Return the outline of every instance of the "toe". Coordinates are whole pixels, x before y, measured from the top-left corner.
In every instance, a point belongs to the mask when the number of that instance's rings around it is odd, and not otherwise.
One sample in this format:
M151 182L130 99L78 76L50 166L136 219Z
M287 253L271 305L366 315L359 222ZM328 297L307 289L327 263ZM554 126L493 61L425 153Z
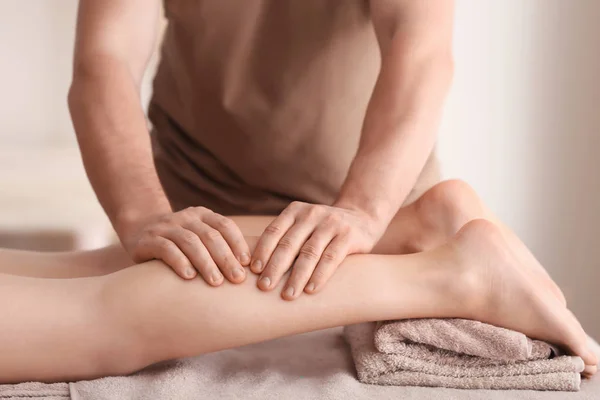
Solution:
M581 325L574 315L570 310L566 310L567 332L565 332L565 343L572 353L582 358L586 366L592 367L598 365L598 358L594 352L588 347L587 340L587 336Z
M586 365L582 374L584 377L589 378L593 376L597 371L597 365Z
M590 361L590 365L597 366L598 364L598 357L592 349L588 349L588 357Z

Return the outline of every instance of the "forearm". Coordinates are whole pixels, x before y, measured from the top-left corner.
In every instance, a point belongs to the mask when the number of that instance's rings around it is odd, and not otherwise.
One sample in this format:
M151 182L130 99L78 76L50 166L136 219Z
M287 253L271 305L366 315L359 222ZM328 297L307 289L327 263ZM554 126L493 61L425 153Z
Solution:
M109 58L99 57L95 66L76 66L74 77L69 96L69 106L87 174L100 202L114 225L118 231L123 220L169 212L170 206L159 181L153 162L150 141L145 117L140 102L138 86L125 65Z
M391 43L390 51L383 57L382 68L366 113L359 148L335 205L364 211L377 220L389 222L393 217L412 189L434 146L444 98L450 86L452 67L450 55L440 52L434 52L422 54L406 54L403 42Z

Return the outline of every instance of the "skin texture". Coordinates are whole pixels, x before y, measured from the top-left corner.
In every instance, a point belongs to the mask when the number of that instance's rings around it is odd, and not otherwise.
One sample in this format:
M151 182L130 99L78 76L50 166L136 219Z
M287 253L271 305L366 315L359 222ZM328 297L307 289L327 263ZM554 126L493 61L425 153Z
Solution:
M181 211L164 215L149 222L134 237L127 237L134 251L132 258L136 261L154 259L160 259L172 267L174 271L186 279L193 279L198 273L209 285L217 286L224 282L224 275L231 283L240 283L245 277L246 271L242 266L248 265L250 261L250 251L242 233L238 226L230 219L203 207L191 207Z
M588 376L596 371L597 357L588 350L584 330L563 303L562 296L544 270L523 250L524 246L507 228L485 219L473 219L451 234L471 209L479 210L479 200L467 185L459 181L448 181L435 186L412 205L404 208L403 223L393 224L376 247L379 252L416 251L432 246L429 250L407 255L351 255L344 260L340 269L317 295L303 296L293 303L282 301L275 291L265 293L256 289L257 277L252 275L239 285L225 283L219 288L211 287L201 279L183 280L158 260L134 265L123 248L116 246L91 252L47 254L0 250L0 317L5 323L0 333L0 383L34 380L51 381L86 379L107 375L127 374L159 361L205 353L312 330L372 320L433 317L458 317L474 319L520 331L530 336L554 343L583 358ZM234 217L252 248L260 231L271 221L268 217Z
M451 42L453 1L435 0L436 5L408 0L373 0L368 4L382 54L382 68L366 114L359 149L336 203L332 206L293 203L264 233L254 254L254 271L263 273L260 288L271 291L298 257L288 288L294 290L293 298L305 289L309 292L325 284L347 254L368 253L383 235L389 223L412 188L432 149L443 100L448 89L452 75ZM197 206L174 214L161 186L153 163L147 125L140 102L140 83L156 40L160 0L81 0L79 9L73 79L69 95L69 106L86 170L93 188L127 251L136 263L159 258L184 279L192 279L198 274L211 285L219 285L224 281L239 282L245 278L244 267L250 264L249 250L240 229L232 220Z
M258 286L263 290L270 290L275 287L285 272L294 266L286 287L290 295L313 291L328 281L347 254L369 253L381 237L414 185L434 145L443 102L450 85L452 73L451 41L454 3L450 0L435 0L426 2L409 0L371 0L369 6L382 57L381 70L366 112L359 148L337 200L332 206L293 202L269 225L260 239L252 258L251 270L262 275Z

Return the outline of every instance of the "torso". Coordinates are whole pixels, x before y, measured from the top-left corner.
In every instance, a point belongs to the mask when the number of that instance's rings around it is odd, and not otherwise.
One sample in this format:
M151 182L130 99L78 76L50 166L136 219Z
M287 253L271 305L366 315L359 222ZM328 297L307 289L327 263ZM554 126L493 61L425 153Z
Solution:
M363 118L380 66L379 49L369 15L368 2L364 0L327 1L319 0L165 0L168 25L163 44L161 61L154 83L154 93L150 109L150 117L154 126L153 139L156 164L164 186L175 208L202 205L230 214L276 214L291 200L330 204L339 190L358 146Z

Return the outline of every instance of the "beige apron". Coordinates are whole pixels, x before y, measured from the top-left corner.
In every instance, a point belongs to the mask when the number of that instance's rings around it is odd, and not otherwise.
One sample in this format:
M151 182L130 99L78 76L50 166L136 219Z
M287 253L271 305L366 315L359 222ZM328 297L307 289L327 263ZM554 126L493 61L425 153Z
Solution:
M380 55L366 0L323 1L316 0L165 0L165 11L168 23L162 46L162 57L154 82L154 91L149 113L153 128L152 137L155 163L162 183L174 209L202 205L224 214L277 214L292 200L329 204L334 201L357 150L364 114L380 68ZM417 186L420 192L439 180L435 158L432 154Z

